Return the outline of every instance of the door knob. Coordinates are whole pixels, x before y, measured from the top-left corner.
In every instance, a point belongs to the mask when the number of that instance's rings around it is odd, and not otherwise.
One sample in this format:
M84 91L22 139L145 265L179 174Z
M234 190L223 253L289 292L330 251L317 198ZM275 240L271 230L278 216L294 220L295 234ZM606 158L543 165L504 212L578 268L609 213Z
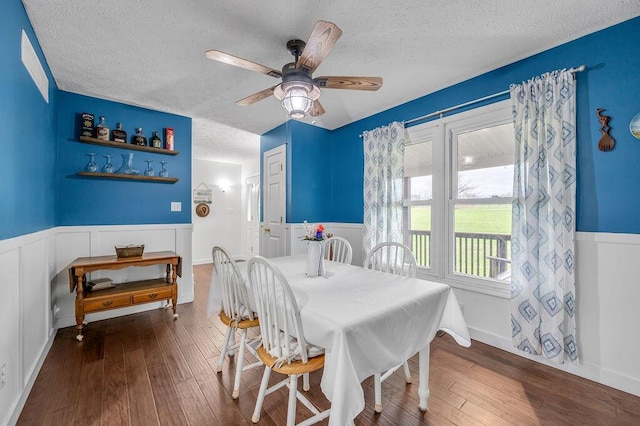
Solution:
M266 233L270 233L270 228L266 227L265 226L264 230Z

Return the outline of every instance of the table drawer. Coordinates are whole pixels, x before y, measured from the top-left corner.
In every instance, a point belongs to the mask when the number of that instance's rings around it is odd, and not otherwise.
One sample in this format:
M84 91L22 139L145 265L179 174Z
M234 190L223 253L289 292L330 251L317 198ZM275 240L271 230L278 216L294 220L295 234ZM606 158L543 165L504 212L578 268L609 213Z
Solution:
M127 306L131 304L131 297L127 293L122 295L115 295L108 297L104 297L93 299L85 300L84 305L84 311L89 312L110 309L117 307Z
M151 290L139 293L133 293L133 304L144 303L169 299L172 297L171 287L167 286L166 288L158 289Z

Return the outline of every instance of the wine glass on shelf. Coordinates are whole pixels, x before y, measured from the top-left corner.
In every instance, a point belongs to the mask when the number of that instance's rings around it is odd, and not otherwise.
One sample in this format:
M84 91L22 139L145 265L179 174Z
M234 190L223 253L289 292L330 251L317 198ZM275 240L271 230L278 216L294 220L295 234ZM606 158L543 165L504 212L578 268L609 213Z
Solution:
M151 166L151 162L152 164L153 160L145 160L146 163L147 161L147 169L144 170L144 175L147 176L154 176L154 170Z
M95 153L90 153L86 154L90 159L88 163L86 165L84 169L85 172L96 172L97 170L97 165L95 162Z
M159 173L158 175L161 177L168 177L168 172L166 168L167 161L160 161L162 168Z
M106 160L106 164L103 166L102 171L104 173L109 173L109 174L114 172L114 167L110 160L111 156L112 155L104 155L103 158L104 156Z

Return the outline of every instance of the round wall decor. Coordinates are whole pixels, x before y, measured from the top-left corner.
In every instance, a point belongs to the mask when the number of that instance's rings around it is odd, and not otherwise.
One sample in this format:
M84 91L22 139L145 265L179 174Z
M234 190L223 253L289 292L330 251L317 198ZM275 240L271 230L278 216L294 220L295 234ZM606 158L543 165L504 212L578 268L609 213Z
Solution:
M195 209L196 213L199 217L205 217L209 215L210 209L209 205L206 203L201 203L197 204Z

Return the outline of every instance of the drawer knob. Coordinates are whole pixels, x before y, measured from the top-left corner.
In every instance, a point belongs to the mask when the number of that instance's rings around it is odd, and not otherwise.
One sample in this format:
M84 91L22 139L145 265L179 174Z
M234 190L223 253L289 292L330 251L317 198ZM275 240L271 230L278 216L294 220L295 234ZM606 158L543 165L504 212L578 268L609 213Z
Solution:
M149 294L149 298L153 299L157 298L158 294L156 293L152 293L154 294Z
M112 302L114 301L111 300L103 302L103 306L107 307L112 305L114 303Z

